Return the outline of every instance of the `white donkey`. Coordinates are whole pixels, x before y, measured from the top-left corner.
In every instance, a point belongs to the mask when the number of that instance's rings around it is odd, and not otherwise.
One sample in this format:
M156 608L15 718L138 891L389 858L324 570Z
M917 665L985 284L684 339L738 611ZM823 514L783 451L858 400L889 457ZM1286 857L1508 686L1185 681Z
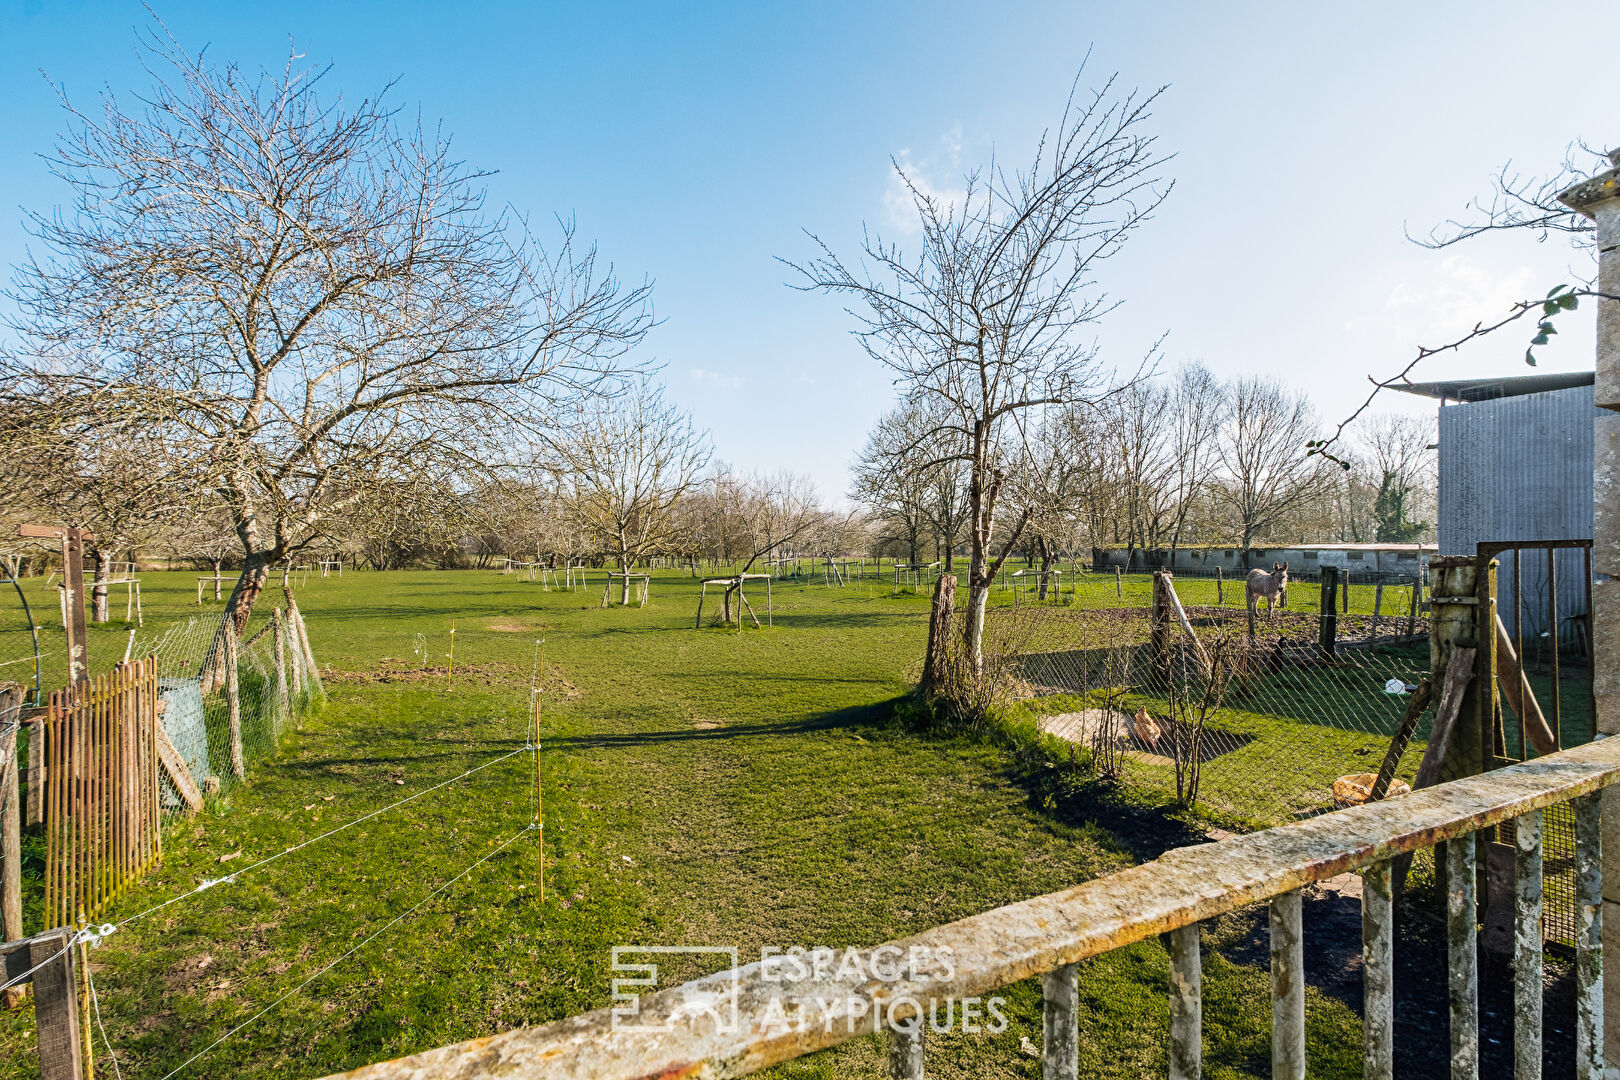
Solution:
M1288 582L1288 562L1274 563L1271 572L1257 568L1251 570L1247 576L1245 588L1247 608L1252 613L1256 611L1259 599L1264 598L1267 602L1267 614L1270 619L1278 606L1286 607L1286 593Z

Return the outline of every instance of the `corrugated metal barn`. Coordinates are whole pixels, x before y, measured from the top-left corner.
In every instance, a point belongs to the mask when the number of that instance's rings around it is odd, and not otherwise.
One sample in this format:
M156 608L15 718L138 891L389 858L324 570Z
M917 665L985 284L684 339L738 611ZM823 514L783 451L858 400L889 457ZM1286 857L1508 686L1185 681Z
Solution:
M1414 384L1399 389L1440 400L1438 432L1438 546L1441 555L1474 554L1482 542L1588 540L1593 534L1593 462L1594 420L1604 413L1595 407L1592 372ZM1588 611L1585 551L1559 550L1550 568L1547 550L1523 551L1516 568L1514 552L1500 554L1498 609L1510 630L1517 632L1513 586L1516 569L1525 636L1541 636L1556 612L1561 638L1574 633L1573 623ZM1549 569L1556 573L1556 599L1549 589Z

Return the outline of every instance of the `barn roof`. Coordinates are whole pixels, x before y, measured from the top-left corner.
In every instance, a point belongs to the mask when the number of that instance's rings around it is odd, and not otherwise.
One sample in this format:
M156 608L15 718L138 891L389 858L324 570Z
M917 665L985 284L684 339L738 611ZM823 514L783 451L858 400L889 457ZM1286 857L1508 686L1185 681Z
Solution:
M1488 378L1390 384L1390 389L1421 396L1439 399L1443 403L1470 402L1505 398L1593 385L1596 373L1590 371L1579 372L1553 373Z

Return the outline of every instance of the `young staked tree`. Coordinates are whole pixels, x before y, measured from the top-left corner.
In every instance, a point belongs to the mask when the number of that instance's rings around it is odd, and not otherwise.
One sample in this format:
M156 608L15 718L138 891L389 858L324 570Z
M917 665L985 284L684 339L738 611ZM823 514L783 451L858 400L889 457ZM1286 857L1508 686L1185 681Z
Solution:
M710 480L716 528L734 545L742 563L738 575L752 572L761 560L815 538L832 522L821 506L811 480L790 472L741 474L723 469ZM726 587L722 599L722 621L732 620L734 598L741 587L740 580ZM743 607L739 596L734 616L740 621Z
M649 286L625 287L567 225L550 251L537 246L519 220L485 210L480 174L453 158L447 138L418 122L403 122L383 97L345 98L320 93L325 72L302 69L294 56L282 70L256 75L185 52L160 30L145 43L153 85L130 102L105 91L98 110L66 105L67 126L48 162L73 197L67 211L30 217L38 248L14 273L12 322L23 348L7 382L67 404L90 404L105 421L179 447L202 467L240 542L244 566L229 605L240 633L273 564L319 540L323 525L359 493L355 478L430 465L447 472L489 459L514 426L542 426L558 404L615 385L615 364L650 326Z
M946 200L894 163L911 196L921 233L920 250L913 256L869 233L856 262L846 262L818 238L819 256L794 267L801 287L851 297L860 340L871 355L892 370L902 393L942 417L940 429L919 445L938 445L937 457L960 459L968 468L969 597L961 635L967 662L974 672L981 669L983 617L991 584L1023 532L1027 513L997 525L1008 468L1021 458L1016 421L1021 412L1083 399L1098 382L1098 362L1087 332L1114 304L1096 284L1096 271L1152 213L1169 189L1159 178L1164 161L1143 129L1156 94L1115 93L1112 79L1082 102L1077 100L1079 77L1058 125L1044 137L1027 171L1007 173L993 159L985 170L967 175L961 196Z
M566 494L564 505L589 543L611 559L622 573L628 573L636 561L675 547L678 503L698 485L710 456L708 437L694 426L689 415L664 400L661 388L642 380L629 392L614 399L598 401L580 410L564 436L555 442L555 461L550 464ZM622 581L621 603L629 604L631 589L627 578Z

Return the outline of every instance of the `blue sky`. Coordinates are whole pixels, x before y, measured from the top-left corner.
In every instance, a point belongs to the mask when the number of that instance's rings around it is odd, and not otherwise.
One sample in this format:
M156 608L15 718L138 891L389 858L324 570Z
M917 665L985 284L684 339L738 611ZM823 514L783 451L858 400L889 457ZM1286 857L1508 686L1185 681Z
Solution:
M1366 5L905 3L707 4L158 3L154 6L182 44L251 66L282 64L291 38L312 61L335 63L329 86L358 97L395 78L394 100L446 125L466 161L496 171L490 194L537 219L570 214L627 278L653 277L662 324L646 347L664 363L671 397L690 408L726 462L811 474L826 497L841 497L853 455L894 389L848 334L851 323L836 300L790 291L777 257L807 255L806 228L851 251L863 221L906 242L889 160L896 155L941 189L993 152L1019 163L1058 114L1069 83L1089 48L1091 82L1117 71L1125 85L1169 86L1152 119L1178 185L1161 212L1101 274L1101 284L1124 305L1096 330L1104 359L1128 367L1163 333L1168 362L1200 358L1221 374L1273 373L1306 387L1328 420L1348 411L1372 374L1397 369L1420 343L1438 343L1585 267L1563 242L1505 235L1434 253L1403 239L1457 212L1508 159L1529 173L1554 168L1571 138L1620 143L1611 91L1592 43L1620 38L1620 5L1589 7L1567 20L1562 9L1478 2ZM48 209L63 197L35 154L48 148L62 118L42 71L84 103L104 84L131 92L145 81L132 41L147 17L137 2L1 1L0 260L16 262L27 245L19 208ZM1512 334L1422 369L1427 377L1522 373L1523 334ZM1543 354L1542 371L1591 367L1590 311L1582 310Z

